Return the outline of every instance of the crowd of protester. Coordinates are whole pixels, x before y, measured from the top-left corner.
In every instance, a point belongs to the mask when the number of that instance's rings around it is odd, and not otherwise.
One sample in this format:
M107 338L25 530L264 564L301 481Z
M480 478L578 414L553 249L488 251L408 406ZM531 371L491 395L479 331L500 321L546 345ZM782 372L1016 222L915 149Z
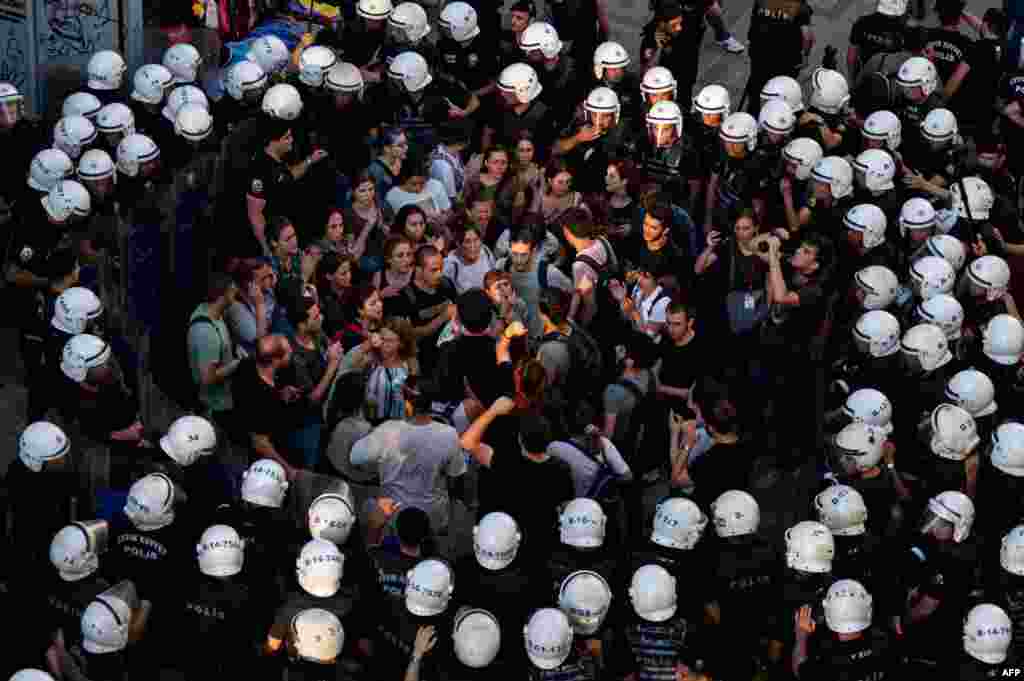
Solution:
M9 317L17 323L28 416L3 484L7 525L1 599L11 625L0 676L15 681L122 681L173 672L188 678L577 681L986 679L1017 675L1024 644L1024 326L1011 289L1011 272L1024 250L1020 218L1024 67L1006 60L1009 20L999 8L974 17L960 0L939 0L934 8L886 0L854 23L843 65L831 46L821 68L811 64L813 10L803 0L754 0L746 45L725 28L720 0L657 0L643 33L638 64L610 35L605 0L554 0L542 16L531 0L517 0L507 12L477 1L429 5L361 0L340 8L309 2L309 31L293 44L263 32L205 66L196 46L180 41L130 76L116 51L97 51L51 124L28 118L18 89L0 82L0 139L12 173L0 191ZM750 77L738 103L720 83L696 87L706 26L722 51L750 54ZM776 537L762 527L759 497L767 488L790 496L798 521ZM145 390L157 390L186 414L167 425L144 422ZM132 317L149 328L149 355L125 340ZM238 22L285 17L258 2Z

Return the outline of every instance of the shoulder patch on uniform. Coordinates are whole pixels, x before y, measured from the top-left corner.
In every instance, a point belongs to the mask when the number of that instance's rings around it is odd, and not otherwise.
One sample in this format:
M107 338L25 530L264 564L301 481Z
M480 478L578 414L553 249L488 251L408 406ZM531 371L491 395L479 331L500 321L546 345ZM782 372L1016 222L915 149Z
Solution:
M253 193L262 193L264 186L262 180L258 179L253 179L251 187Z
M20 254L20 258L23 262L27 262L31 260L34 255L34 250L30 247L26 246L22 248Z

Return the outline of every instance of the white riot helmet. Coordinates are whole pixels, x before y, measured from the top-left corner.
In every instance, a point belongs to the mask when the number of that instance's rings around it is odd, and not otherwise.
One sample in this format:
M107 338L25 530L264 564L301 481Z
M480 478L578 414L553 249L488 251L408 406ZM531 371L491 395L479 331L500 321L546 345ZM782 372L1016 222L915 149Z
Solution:
M901 143L901 123L899 117L891 111L885 110L880 110L872 113L865 119L861 132L864 138L883 142L885 148L891 151L896 151Z
M560 539L563 544L579 548L595 548L603 545L605 537L607 518L600 505L595 500L587 498L577 498L566 504L559 517L560 531Z
M263 112L275 119L287 121L295 121L302 112L303 104L300 93L294 86L284 83L280 83L269 88L263 97L261 107Z
M930 372L943 366L952 360L952 356L945 333L937 325L924 323L916 325L905 332L900 343L900 348L905 365L917 372Z
M853 162L853 166L857 183L870 192L875 193L890 190L895 187L894 180L896 167L892 157L888 152L880 149L869 149L860 153Z
M19 460L30 470L39 473L47 462L63 459L70 451L70 441L63 431L57 426L47 421L37 421L27 426L22 432L19 438L18 449Z
M473 530L473 543L474 553L478 564L488 570L500 570L508 566L516 557L522 538L518 525L510 515L502 512L491 512L484 516Z
M1010 366L1017 364L1024 353L1024 327L1018 319L1006 314L999 314L990 319L982 331L983 341L983 351L986 356L993 361L1000 364Z
M878 358L892 356L900 349L900 324L896 317L887 311L883 310L870 310L861 315L857 321L852 331L854 342L859 351L873 358Z
M400 84L406 92L413 93L419 92L427 87L433 79L426 61L418 52L407 51L397 55L388 67L388 74L392 81Z
M107 135L114 134L130 135L135 133L135 118L131 109L125 104L118 102L114 102L104 106L97 114L95 126L99 132Z
M914 262L910 267L910 280L914 291L921 300L927 300L936 295L951 292L955 283L955 273L951 264L943 258L934 256L925 256Z
M932 62L924 57L910 57L899 68L896 79L898 85L906 90L909 90L919 86L926 98L936 90L938 82L938 74Z
M49 553L50 562L56 568L61 579L68 582L76 582L93 574L99 569L99 555L107 550L109 538L109 523L103 520L92 520L69 524L57 532L50 544Z
M921 322L935 325L942 329L948 340L953 341L961 337L964 318L964 311L962 305L952 296L948 294L940 294L918 304L915 310L915 316Z
M803 94L800 84L793 78L789 76L777 76L768 80L762 89L760 95L762 106L768 101L775 99L781 99L789 104L795 115L804 110Z
M963 268L967 255L966 248L963 243L957 238L947 234L938 234L930 237L926 240L925 249L927 253L944 259L949 262L955 272L959 272Z
M901 208L899 223L901 236L906 236L907 232L913 230L933 230L936 222L936 211L930 202L920 197L915 197L906 201Z
M922 139L937 146L955 142L958 136L958 125L955 115L949 109L941 108L935 108L928 113L920 125Z
M163 473L152 473L136 481L130 488L124 508L124 513L138 530L145 532L154 531L170 525L174 521L175 484Z
M173 422L165 435L160 439L159 443L161 450L177 463L184 467L191 465L201 457L211 455L216 451L217 441L216 431L211 423L203 417L192 415L184 415Z
M462 608L456 617L453 628L453 647L456 658L465 666L474 669L486 668L496 658L501 646L501 629L496 617L488 611L481 609L472 609Z
M333 612L318 608L310 608L297 613L291 621L291 637L295 654L299 659L319 664L331 664L338 658L344 646L345 634L341 621Z
M356 66L347 62L339 62L328 71L325 78L325 88L332 93L354 94L357 100L362 101L365 85L362 74Z
M952 205L960 217L976 221L983 221L988 219L995 200L995 196L987 182L978 177L966 177L954 183L951 188L952 198ZM961 186L966 189L967 197L966 205L961 194Z
M962 492L950 490L942 492L928 501L925 520L922 524L922 532L926 532L934 527L938 521L949 523L953 530L953 540L958 544L969 538L974 519L975 511L973 501Z
M671 97L674 101L677 95L677 81L669 69L661 66L655 66L648 69L643 76L640 86L642 94L646 96L653 95L658 95L671 92Z
M674 136L669 143L673 143L682 136L682 113L678 105L673 101L659 101L652 106L646 115L648 134L654 143L658 144L662 138L658 134L659 126L672 126L674 130Z
M73 160L77 160L83 152L85 147L91 144L96 140L97 134L96 128L90 120L82 116L73 116L60 119L55 127L53 141L54 147L64 152Z
M366 20L373 21L385 21L394 9L391 0L359 0L356 7L356 11L358 16Z
M241 496L244 501L259 506L273 508L281 508L284 502L284 497L289 485L284 468L278 462L271 459L262 459L253 463L242 476L241 491Z
M748 152L756 149L758 126L757 121L747 112L738 112L730 115L723 121L719 130L719 137L725 144L742 144Z
M339 61L336 53L328 47L317 45L311 45L302 51L299 58L299 80L306 85L315 88L323 87L327 72Z
M708 523L708 518L693 501L685 498L670 498L661 502L656 508L651 537L651 541L663 547L682 550L691 550L701 538Z
M74 169L74 163L66 153L58 149L50 148L38 152L32 160L30 165L27 183L33 189L43 192L49 192L58 182L71 176Z
M825 621L830 631L839 634L849 634L861 632L871 626L873 610L872 597L860 582L849 579L835 581L829 589L823 602Z
M91 198L85 187L77 181L71 180L60 180L41 201L44 208L49 217L59 223L63 223L74 218L83 218L88 217L91 211Z
M728 490L720 495L711 505L711 515L717 535L722 538L752 534L756 533L760 523L760 511L759 506L755 498L747 492L742 490Z
M413 569L408 572L405 590L405 604L408 611L414 615L422 617L438 616L446 610L454 589L454 575L449 565L441 560L427 559L419 562Z
M538 97L543 89L535 70L530 65L523 63L517 63L508 66L501 71L497 85L498 89L515 95L517 101L521 104L528 104Z
M603 577L594 571L581 570L572 573L564 579L559 590L558 601L559 608L567 615L576 635L583 636L593 636L602 625L609 611L612 598L611 588Z
M8 681L56 681L49 673L36 669L22 669L13 674Z
M178 43L168 48L163 54L162 65L172 73L172 84L192 83L196 81L198 76L198 71L202 62L202 58L199 52L193 45L186 43Z
M425 11L422 6L414 2L403 2L394 7L388 18L389 27L400 43L413 44L417 43L429 34L431 28Z
M862 234L862 246L866 252L884 243L885 239L887 224L885 213L876 204L859 204L847 211L843 219L844 226L848 229Z
M153 105L160 104L173 80L173 76L167 68L158 64L146 64L138 68L133 78L133 90L130 97L134 100Z
M237 101L242 101L248 91L262 91L266 86L268 79L266 72L255 62L247 61L241 61L230 68L224 82L226 92Z
M94 654L103 654L121 651L127 646L133 612L139 605L137 593L132 582L124 580L95 597L86 608L81 618L82 647L88 652Z
M162 111L164 118L170 121L174 122L177 114L180 109L187 104L198 105L208 110L210 108L208 99L203 91L199 88L193 85L183 85L174 88L168 96L167 101Z
M961 407L950 404L941 404L934 409L930 417L931 436L931 448L933 453L945 459L956 461L962 461L971 454L980 442L975 421L971 414Z
M128 177L135 177L139 175L142 164L156 160L160 157L160 151L156 144L150 137L140 134L135 134L125 137L119 144L117 150L117 168Z
M102 106L102 104L96 96L87 92L75 92L65 98L62 107L62 117L75 116L83 116L91 120L95 118Z
M654 622L663 622L671 618L676 613L678 596L676 578L663 567L655 564L648 564L637 569L632 576L629 594L633 608L637 615L644 620Z
M334 543L325 539L311 539L300 550L296 563L297 580L301 588L310 595L321 598L329 598L338 592L343 574L345 557Z
M1006 661L1013 637L1013 623L1004 609L991 603L983 603L973 607L965 618L963 626L963 650L974 659L990 665L999 665Z
M843 413L854 422L862 422L878 429L887 435L893 431L892 418L892 404L882 392L872 388L863 388L853 392L847 398L842 409Z
M111 91L120 89L127 67L121 55L111 50L103 50L93 54L87 65L87 86L93 90L102 91Z
M1003 569L1012 574L1019 576L1024 576L1024 525L1018 525L1009 532L1002 538L1000 556L1000 562Z
M839 114L849 102L850 97L849 86L845 77L838 71L818 67L813 73L811 79L811 93L809 99L810 106L826 114Z
M466 2L457 1L446 4L440 14L439 23L443 32L459 43L467 42L481 33L478 24L478 16L476 10Z
M627 51L620 43L612 41L600 43L595 50L593 60L593 65L595 78L599 80L603 80L605 76L604 71L607 68L618 68L623 69L629 66L631 60Z
M946 399L965 410L973 417L982 417L995 413L998 407L995 401L995 386L989 377L976 369L971 368L958 372L947 383L945 390Z
M613 126L618 124L620 117L621 107L618 95L610 88L602 86L592 90L584 101L584 109L588 114L587 118L594 122L591 115L595 117L600 114L612 114L614 122Z
M1024 424L1014 421L1006 421L998 426L992 434L991 439L990 459L994 467L1006 474L1015 477L1024 477Z
M346 543L357 521L354 498L346 484L343 492L329 492L317 496L310 505L307 514L307 527L312 537L328 540L340 547Z
M761 131L778 135L789 135L795 127L796 119L791 107L784 101L780 99L767 102L762 107L758 117L758 124Z
M856 536L863 535L866 531L866 523L868 511L862 495L855 488L845 485L837 484L829 487L815 496L814 503L818 519L823 524L828 527L834 536Z
M284 69L290 58L290 53L285 43L277 36L270 34L265 34L255 39L251 44L246 59L257 64L265 73L272 74Z
M111 359L111 349L108 343L96 336L89 334L78 334L67 341L62 352L61 371L71 380L78 383L84 382L90 369L104 366Z
M518 37L519 46L526 54L539 49L547 60L556 58L563 48L563 43L559 38L557 31L551 24L544 22L533 22Z
M208 137L213 131L213 117L207 109L197 104L188 104L181 107L177 112L174 123L175 133L186 140L193 142L200 142Z
M904 17L907 7L907 0L878 0L876 7L876 11L880 14L895 17Z
M813 521L802 521L785 531L786 555L786 561L787 567L806 573L827 573L831 571L835 550L834 538L828 527L821 523Z
M870 265L856 272L854 276L855 285L864 293L863 308L868 311L885 309L895 301L899 286L898 278L888 267L877 265Z
M214 577L226 577L236 575L243 569L245 543L236 530L228 525L213 525L204 531L196 547L199 569L202 574Z
M75 335L85 333L90 322L100 317L104 310L103 304L93 291L84 287L75 286L66 290L56 299L54 306L54 314L51 320L51 326L67 334Z
M884 430L860 421L855 421L848 424L832 437L832 455L841 470L849 474L867 471L877 466L883 457L886 439Z
M706 116L719 116L718 123L722 122L731 112L731 100L728 90L720 84L710 84L703 87L693 99L693 111Z
M853 191L853 170L849 162L838 156L828 156L820 159L814 166L811 172L811 177L815 180L828 185L833 199L841 199L851 195Z
M527 654L532 664L541 669L548 670L555 669L565 662L572 651L573 631L567 616L561 610L553 608L542 608L532 614L524 628L524 637Z
M995 255L986 255L972 261L966 270L966 280L978 290L985 293L990 301L1002 297L1008 289L1011 275L1009 266L1003 258Z
M802 137L791 141L783 148L783 156L786 162L795 165L795 174L796 179L804 181L810 178L812 170L823 157L824 152L819 143L810 138Z

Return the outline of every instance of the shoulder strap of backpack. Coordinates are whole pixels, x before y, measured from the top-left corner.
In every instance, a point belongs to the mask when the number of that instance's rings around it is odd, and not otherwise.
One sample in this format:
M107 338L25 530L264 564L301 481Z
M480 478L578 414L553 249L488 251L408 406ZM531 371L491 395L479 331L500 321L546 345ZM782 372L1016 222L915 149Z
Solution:
M636 384L631 381L623 380L619 380L614 384L624 388L634 396L638 407L643 402L646 397L640 388Z
M540 258L538 262L538 277L540 286L542 290L549 287L548 269L549 265L544 258Z

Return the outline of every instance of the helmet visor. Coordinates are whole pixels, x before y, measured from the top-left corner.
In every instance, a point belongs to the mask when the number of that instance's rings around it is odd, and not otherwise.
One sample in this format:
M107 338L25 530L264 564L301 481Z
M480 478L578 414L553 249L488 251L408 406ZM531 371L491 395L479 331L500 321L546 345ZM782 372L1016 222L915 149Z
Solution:
M936 538L942 540L952 540L954 536L955 527L953 523L937 515L929 509L925 511L920 527L920 534L930 534Z

